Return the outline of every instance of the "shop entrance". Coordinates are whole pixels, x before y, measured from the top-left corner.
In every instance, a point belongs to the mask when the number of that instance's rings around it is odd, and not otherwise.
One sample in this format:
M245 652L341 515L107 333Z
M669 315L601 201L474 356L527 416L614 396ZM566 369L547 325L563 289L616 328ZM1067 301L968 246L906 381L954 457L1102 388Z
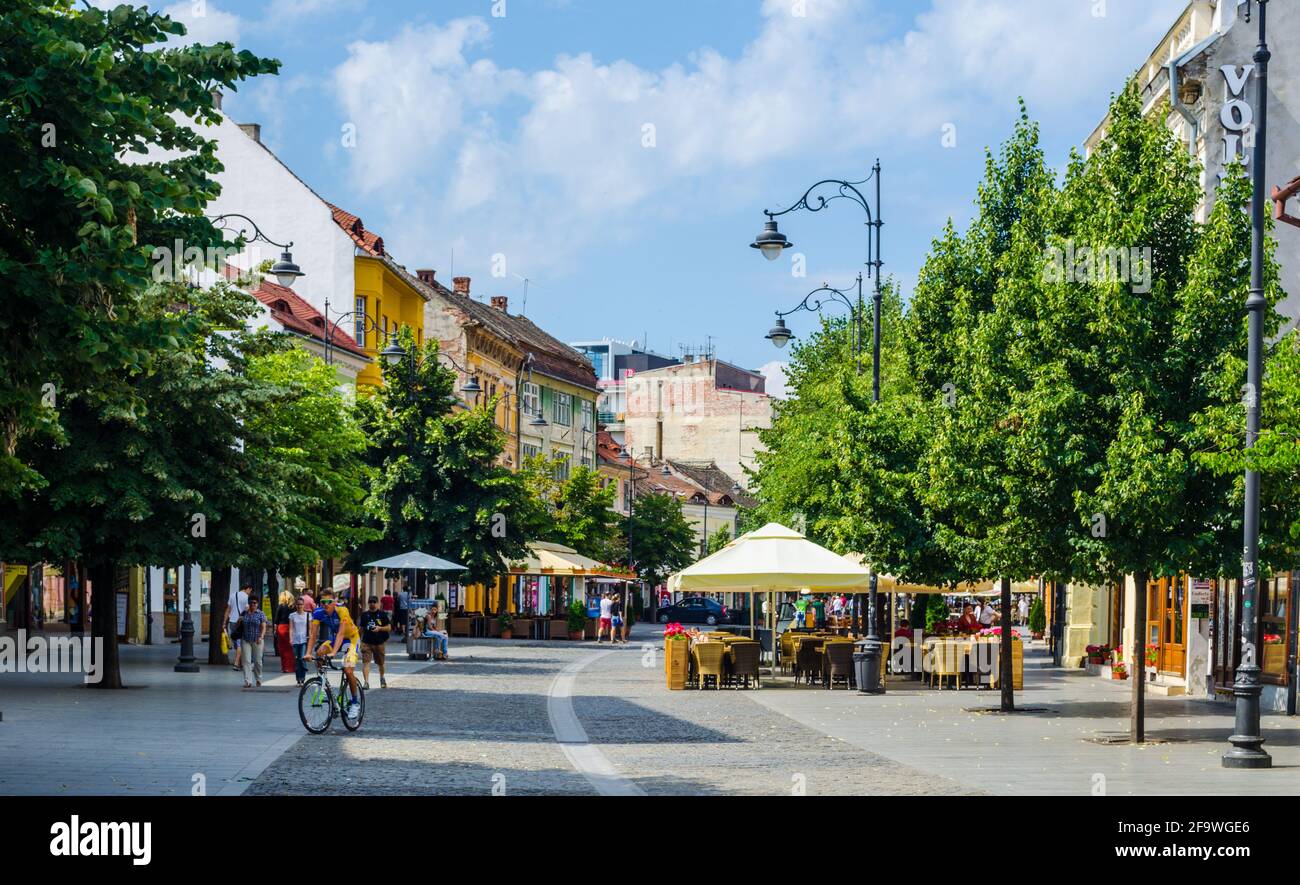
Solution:
M1179 676L1185 676L1186 660L1186 636L1187 604L1186 579L1182 576L1175 578L1162 578L1148 584L1148 615L1146 646L1155 646L1155 666L1159 672Z

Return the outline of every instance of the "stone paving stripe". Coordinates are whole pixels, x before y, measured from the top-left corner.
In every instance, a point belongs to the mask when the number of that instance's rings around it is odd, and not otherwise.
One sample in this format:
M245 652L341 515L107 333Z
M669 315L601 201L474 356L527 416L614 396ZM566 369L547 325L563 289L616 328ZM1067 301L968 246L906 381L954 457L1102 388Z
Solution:
M644 791L631 781L623 777L597 746L590 743L587 734L575 712L572 701L573 688L578 673L589 665L614 652L610 650L588 655L566 666L554 679L548 693L547 710L556 739L565 755L576 770L583 774L601 796L645 796Z
M305 728L303 734L292 734L283 736L272 743L250 763L238 771L216 795L220 796L241 796L256 779L264 771L282 755L294 747L306 735Z

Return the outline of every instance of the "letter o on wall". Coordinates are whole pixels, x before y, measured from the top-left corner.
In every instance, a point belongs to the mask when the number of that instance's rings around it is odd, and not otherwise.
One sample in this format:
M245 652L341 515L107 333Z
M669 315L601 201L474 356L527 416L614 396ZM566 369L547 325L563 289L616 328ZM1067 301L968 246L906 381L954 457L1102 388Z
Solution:
M1242 131L1250 127L1253 122L1253 108L1242 99L1234 99L1221 106L1220 119L1224 128L1234 131Z

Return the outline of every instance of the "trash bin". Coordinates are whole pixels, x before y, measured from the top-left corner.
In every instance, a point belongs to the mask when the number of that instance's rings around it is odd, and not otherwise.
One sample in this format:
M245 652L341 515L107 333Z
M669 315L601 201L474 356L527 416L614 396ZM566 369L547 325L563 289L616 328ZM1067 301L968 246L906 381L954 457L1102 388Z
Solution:
M413 630L408 630L406 640L407 653L410 658L416 660L430 660L432 640L424 637Z
M867 654L863 651L859 650L854 652L853 659L855 679L858 689L860 690L868 683L867 666Z

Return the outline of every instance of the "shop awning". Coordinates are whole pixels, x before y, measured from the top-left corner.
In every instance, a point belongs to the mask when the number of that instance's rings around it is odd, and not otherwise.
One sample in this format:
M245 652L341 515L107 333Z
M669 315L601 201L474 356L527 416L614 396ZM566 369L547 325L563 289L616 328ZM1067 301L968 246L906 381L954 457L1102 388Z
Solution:
M621 569L582 555L572 548L556 543L539 541L528 544L528 558L510 565L510 574L567 577L598 577L620 580L631 580L635 577Z
M740 537L719 551L672 576L669 583L670 589L678 592L701 591L723 591L757 593L788 591L795 592L807 588L815 591L856 590L868 586L869 573L866 568L808 540L799 533L777 523L770 524Z
M368 568L395 569L414 569L436 571L466 571L466 567L447 560L418 551L409 552L363 564Z

